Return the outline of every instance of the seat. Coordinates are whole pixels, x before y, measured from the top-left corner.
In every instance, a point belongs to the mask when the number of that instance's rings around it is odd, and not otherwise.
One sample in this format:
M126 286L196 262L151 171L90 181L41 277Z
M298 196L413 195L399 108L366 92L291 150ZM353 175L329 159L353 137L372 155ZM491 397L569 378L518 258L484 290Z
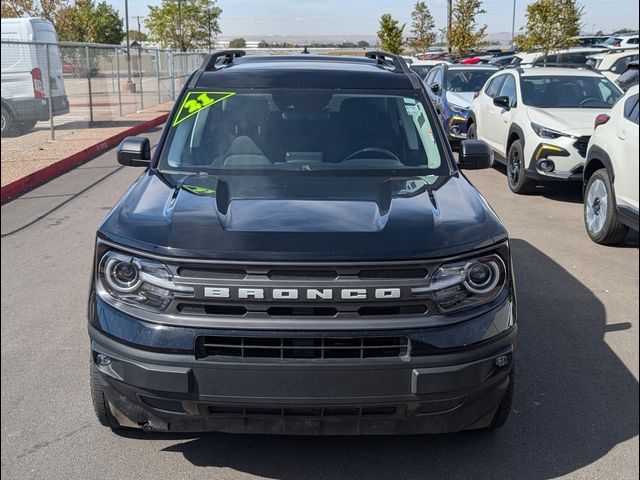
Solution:
M213 163L213 166L227 168L267 165L272 164L262 151L250 137L246 136L240 136L235 139L224 154L216 158Z

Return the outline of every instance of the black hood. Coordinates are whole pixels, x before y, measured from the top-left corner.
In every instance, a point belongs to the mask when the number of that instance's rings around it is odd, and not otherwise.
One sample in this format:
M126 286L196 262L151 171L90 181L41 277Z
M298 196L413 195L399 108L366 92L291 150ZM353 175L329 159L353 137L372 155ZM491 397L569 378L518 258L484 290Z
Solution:
M98 229L101 237L123 245L163 255L204 259L259 261L355 261L424 259L459 254L487 246L506 239L505 229L479 193L463 176L391 178L376 176L334 176L298 175L202 177L193 175L185 178L168 177L151 170L142 175Z

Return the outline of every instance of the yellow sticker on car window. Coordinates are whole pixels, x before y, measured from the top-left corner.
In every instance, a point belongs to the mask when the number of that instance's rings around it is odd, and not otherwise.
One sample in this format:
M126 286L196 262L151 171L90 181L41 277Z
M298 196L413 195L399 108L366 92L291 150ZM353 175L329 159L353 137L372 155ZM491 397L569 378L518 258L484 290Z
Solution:
M235 95L235 92L189 92L185 97L180 108L177 113L172 124L174 127L188 118L209 107L234 95Z

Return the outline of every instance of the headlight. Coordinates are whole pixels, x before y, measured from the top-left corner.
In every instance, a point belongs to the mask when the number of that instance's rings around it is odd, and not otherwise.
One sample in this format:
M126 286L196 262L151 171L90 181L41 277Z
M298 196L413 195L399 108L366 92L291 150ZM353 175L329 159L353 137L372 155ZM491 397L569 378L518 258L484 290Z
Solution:
M159 262L135 257L117 252L109 251L101 259L98 270L98 281L104 292L114 299L126 304L157 312L163 311L169 304L176 293L188 296L194 293L193 288L175 284L170 270L163 264Z
M463 113L467 111L469 109L452 103L447 102L449 109L455 113Z
M411 293L415 296L431 296L443 314L488 303L496 298L506 283L506 265L499 255L493 254L472 259L443 265L435 271L431 278L430 286L413 288Z
M551 129L547 128L535 123L531 123L531 127L538 136L542 138L552 139L567 135L561 132Z

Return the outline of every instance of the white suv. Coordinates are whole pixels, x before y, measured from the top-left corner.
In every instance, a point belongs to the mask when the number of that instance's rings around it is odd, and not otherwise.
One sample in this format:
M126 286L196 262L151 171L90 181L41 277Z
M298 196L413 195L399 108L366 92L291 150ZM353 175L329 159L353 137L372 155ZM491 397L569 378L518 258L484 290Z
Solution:
M629 227L638 231L639 219L639 131L638 123L639 115L639 86L634 86L627 93L611 110L609 114L600 114L595 119L595 131L589 143L584 173L585 190L584 197L584 217L586 230L593 241L602 244L614 244L623 240Z
M495 152L496 160L506 163L508 184L513 193L525 194L532 191L538 181L559 180L582 180L582 171L590 137L593 132L594 119L599 112L610 109L623 94L615 84L598 73L587 70L560 68L512 68L500 71L491 76L470 106L467 138L485 140Z
M622 48L636 48L640 45L639 40L639 33L626 33L624 34L615 34L608 38L603 44L605 46L613 49Z
M620 51L612 50L590 56L587 61L586 65L591 68L598 71L611 80L614 81L627 70L629 63L639 60L639 50L635 49L636 50L624 50Z

